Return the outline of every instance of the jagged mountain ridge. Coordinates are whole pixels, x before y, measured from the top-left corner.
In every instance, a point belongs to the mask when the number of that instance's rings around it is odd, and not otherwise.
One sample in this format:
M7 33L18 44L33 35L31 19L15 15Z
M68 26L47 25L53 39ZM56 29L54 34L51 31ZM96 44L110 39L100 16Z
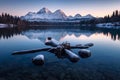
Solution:
M35 20L67 20L80 19L86 19L84 18L88 19L86 18L90 19L93 19L94 17L93 16L89 14L85 16L81 16L80 14L76 14L74 17L70 16L67 16L63 11L59 9L54 12L51 12L47 7L46 9L45 7L41 9L37 12L29 12L24 16L21 17L22 19L30 21L29 20L37 21Z

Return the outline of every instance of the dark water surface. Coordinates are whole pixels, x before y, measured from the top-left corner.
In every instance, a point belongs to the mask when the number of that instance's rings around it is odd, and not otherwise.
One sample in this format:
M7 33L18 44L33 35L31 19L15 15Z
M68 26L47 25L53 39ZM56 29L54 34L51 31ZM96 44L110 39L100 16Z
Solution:
M16 29L0 29L0 80L120 80L120 31L116 30L91 30L71 29L22 29L22 30L18 28ZM52 54L48 52L40 52L32 54L20 55L15 56L11 55L13 51L17 51L29 49L33 49L46 47L48 47L44 45L44 42L49 36L54 38L61 42L67 41L71 43L71 45L81 44L85 44L90 42L94 43L94 46L88 49L92 52L92 56L86 59L80 58L80 61L76 63L72 63L67 59L59 59L55 56ZM38 55L39 54L44 54L45 56L45 65L41 66L35 66L31 61L34 56ZM72 50L77 54L78 50L76 49L77 50Z

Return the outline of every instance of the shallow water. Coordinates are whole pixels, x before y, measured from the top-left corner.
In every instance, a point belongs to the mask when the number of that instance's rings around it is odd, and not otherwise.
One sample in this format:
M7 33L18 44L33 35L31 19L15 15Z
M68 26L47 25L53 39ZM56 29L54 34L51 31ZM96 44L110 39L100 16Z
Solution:
M119 80L120 78L120 51L120 32L115 30L91 30L71 29L28 29L23 30L17 29L12 30L10 29L1 29L0 32L0 80ZM94 43L94 46L88 49L92 52L92 53L91 57L85 59L81 58L79 62L75 63L70 62L68 59L58 59L55 55L48 52L39 52L32 54L21 55L17 55L15 56L11 55L13 51L27 50L32 49L47 47L49 47L43 44L48 36L49 38L49 36L54 38L62 43L66 41L71 43L71 45L82 44L90 43L90 42ZM36 66L31 62L32 58L39 54L44 54L45 58L45 64L42 66ZM72 51L76 53L77 55L78 53L79 49L76 49Z

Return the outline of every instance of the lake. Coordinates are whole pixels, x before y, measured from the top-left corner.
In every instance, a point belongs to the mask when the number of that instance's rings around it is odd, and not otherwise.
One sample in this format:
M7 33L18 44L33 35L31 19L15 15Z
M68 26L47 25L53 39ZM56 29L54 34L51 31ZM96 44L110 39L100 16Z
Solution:
M57 29L39 28L35 28L25 29L17 28L9 29L11 28L7 29L0 29L0 80L119 80L120 78L120 32L119 30L115 30L95 29L90 29L70 28L65 29L63 28ZM66 42L66 41L71 43L71 45L82 44L90 43L94 43L94 46L88 49L89 50L90 50L92 54L91 57L85 59L81 58L79 59L81 60L76 63L72 63L67 59L58 59L54 54L47 52L38 52L33 54L17 55L11 55L13 51L27 50L40 48L49 47L44 44L45 41L47 37L51 37L54 38L62 43L62 42ZM44 54L45 58L45 64L42 66L35 66L32 62L32 58L39 54ZM72 51L76 53L77 55L79 50L80 49L76 49Z

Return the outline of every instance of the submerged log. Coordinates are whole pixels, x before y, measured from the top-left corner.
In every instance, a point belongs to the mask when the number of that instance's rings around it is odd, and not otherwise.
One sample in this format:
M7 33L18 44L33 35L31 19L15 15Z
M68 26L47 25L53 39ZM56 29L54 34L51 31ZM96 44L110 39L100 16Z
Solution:
M67 49L65 49L65 53L67 54L68 59L72 62L78 62L80 59L80 57L71 51Z
M38 55L32 59L32 62L36 65L43 65L44 63L44 55L40 55L42 54Z
M91 54L90 50L82 49L78 52L80 56L80 57L85 58L87 58L91 56Z
M20 55L25 54L38 52L42 51L46 51L52 48L44 48L42 49L37 49L29 50L17 51L13 52L12 55Z

